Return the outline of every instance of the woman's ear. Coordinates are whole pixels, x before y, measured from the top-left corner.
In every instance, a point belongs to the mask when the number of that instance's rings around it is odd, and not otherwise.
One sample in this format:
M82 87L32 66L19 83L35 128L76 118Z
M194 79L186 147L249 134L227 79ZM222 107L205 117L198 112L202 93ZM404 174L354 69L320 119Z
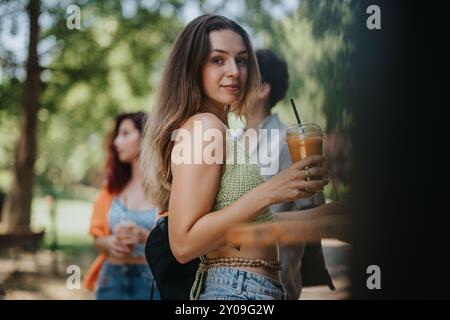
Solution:
M258 98L262 100L268 99L269 95L270 95L271 87L269 83L265 82L260 87L258 94Z

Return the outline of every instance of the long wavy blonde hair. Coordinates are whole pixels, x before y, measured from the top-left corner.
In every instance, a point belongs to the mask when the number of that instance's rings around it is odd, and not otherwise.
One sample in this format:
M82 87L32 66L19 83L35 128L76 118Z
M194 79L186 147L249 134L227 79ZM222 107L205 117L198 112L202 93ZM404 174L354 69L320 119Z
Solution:
M156 207L163 211L168 210L168 207L172 181L171 162L171 154L174 143L171 139L172 132L181 127L184 122L197 113L202 105L204 99L201 74L210 50L209 33L213 31L226 30L231 30L241 35L248 54L248 79L236 102L228 109L241 118L245 118L246 112L246 105L259 88L260 78L257 62L250 39L246 31L234 21L219 15L208 14L197 17L186 26L178 37L172 49L164 69L155 107L146 124L141 145L140 164L143 171L144 186L150 199Z

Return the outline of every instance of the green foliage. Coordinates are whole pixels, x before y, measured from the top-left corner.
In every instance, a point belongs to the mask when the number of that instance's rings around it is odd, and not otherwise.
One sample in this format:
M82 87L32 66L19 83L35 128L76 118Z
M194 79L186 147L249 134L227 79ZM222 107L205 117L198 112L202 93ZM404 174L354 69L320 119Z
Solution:
M285 18L278 20L270 18L270 11L261 10L260 19L252 17L249 22L257 32L264 34L264 47L270 47L286 59L288 65L290 77L289 97L293 97L299 106L303 121L314 121L320 123L329 130L336 127L345 127L349 125L348 110L348 101L346 101L346 85L351 74L350 56L352 48L348 35L352 20L350 1L346 0L327 1L323 0L303 0L296 11L289 13ZM292 121L292 114L287 98L279 109L285 121ZM257 7L256 1L250 0L251 7L256 11Z
M66 25L66 8L69 3L44 1L41 10L50 22L46 27L41 29L40 44L46 44L50 48L40 56L43 69L42 95L40 100L39 123L39 151L36 167L38 185L46 192L61 193L68 187L80 183L91 184L100 182L96 179L103 169L104 141L108 132L112 127L114 117L120 112L143 109L148 111L151 105L161 66L170 47L182 25L174 14L181 5L181 1L172 1L165 3L165 11L163 15L161 4L149 8L143 7L143 1L134 1L138 10L131 16L125 16L121 1L78 1L70 4L76 4L80 7L82 15L80 30L69 30ZM2 155L0 159L0 169L9 170L13 157L12 147L17 138L7 134L3 127L4 121L13 119L17 129L19 124L20 99L22 82L15 77L13 71L7 74L2 72L0 87L2 98L0 113L2 128L0 132ZM173 7L173 14L167 15L169 5ZM3 149L7 159L3 159Z
M4 116L8 115L18 117L19 114L17 106L20 102L22 93L22 84L17 78L13 77L5 77L0 86L0 95L1 99L0 106L0 116Z

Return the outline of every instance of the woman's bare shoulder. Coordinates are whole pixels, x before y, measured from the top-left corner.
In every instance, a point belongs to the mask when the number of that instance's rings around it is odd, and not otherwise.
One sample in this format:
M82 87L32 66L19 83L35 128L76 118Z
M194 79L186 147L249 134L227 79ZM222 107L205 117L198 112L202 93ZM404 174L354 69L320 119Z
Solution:
M186 120L180 128L186 129L192 132L196 126L200 127L203 131L207 129L216 129L222 131L224 134L227 128L225 124L215 115L211 113L206 112L202 113L198 113L192 116Z

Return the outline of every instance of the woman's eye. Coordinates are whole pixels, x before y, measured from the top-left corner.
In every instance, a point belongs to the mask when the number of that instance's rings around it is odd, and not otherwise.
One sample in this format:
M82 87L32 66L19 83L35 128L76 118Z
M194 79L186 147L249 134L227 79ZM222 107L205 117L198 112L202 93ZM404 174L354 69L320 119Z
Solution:
M247 59L245 58L239 58L235 61L240 65L247 65Z
M213 63L218 64L223 64L224 60L225 59L219 58L213 58L212 61Z

